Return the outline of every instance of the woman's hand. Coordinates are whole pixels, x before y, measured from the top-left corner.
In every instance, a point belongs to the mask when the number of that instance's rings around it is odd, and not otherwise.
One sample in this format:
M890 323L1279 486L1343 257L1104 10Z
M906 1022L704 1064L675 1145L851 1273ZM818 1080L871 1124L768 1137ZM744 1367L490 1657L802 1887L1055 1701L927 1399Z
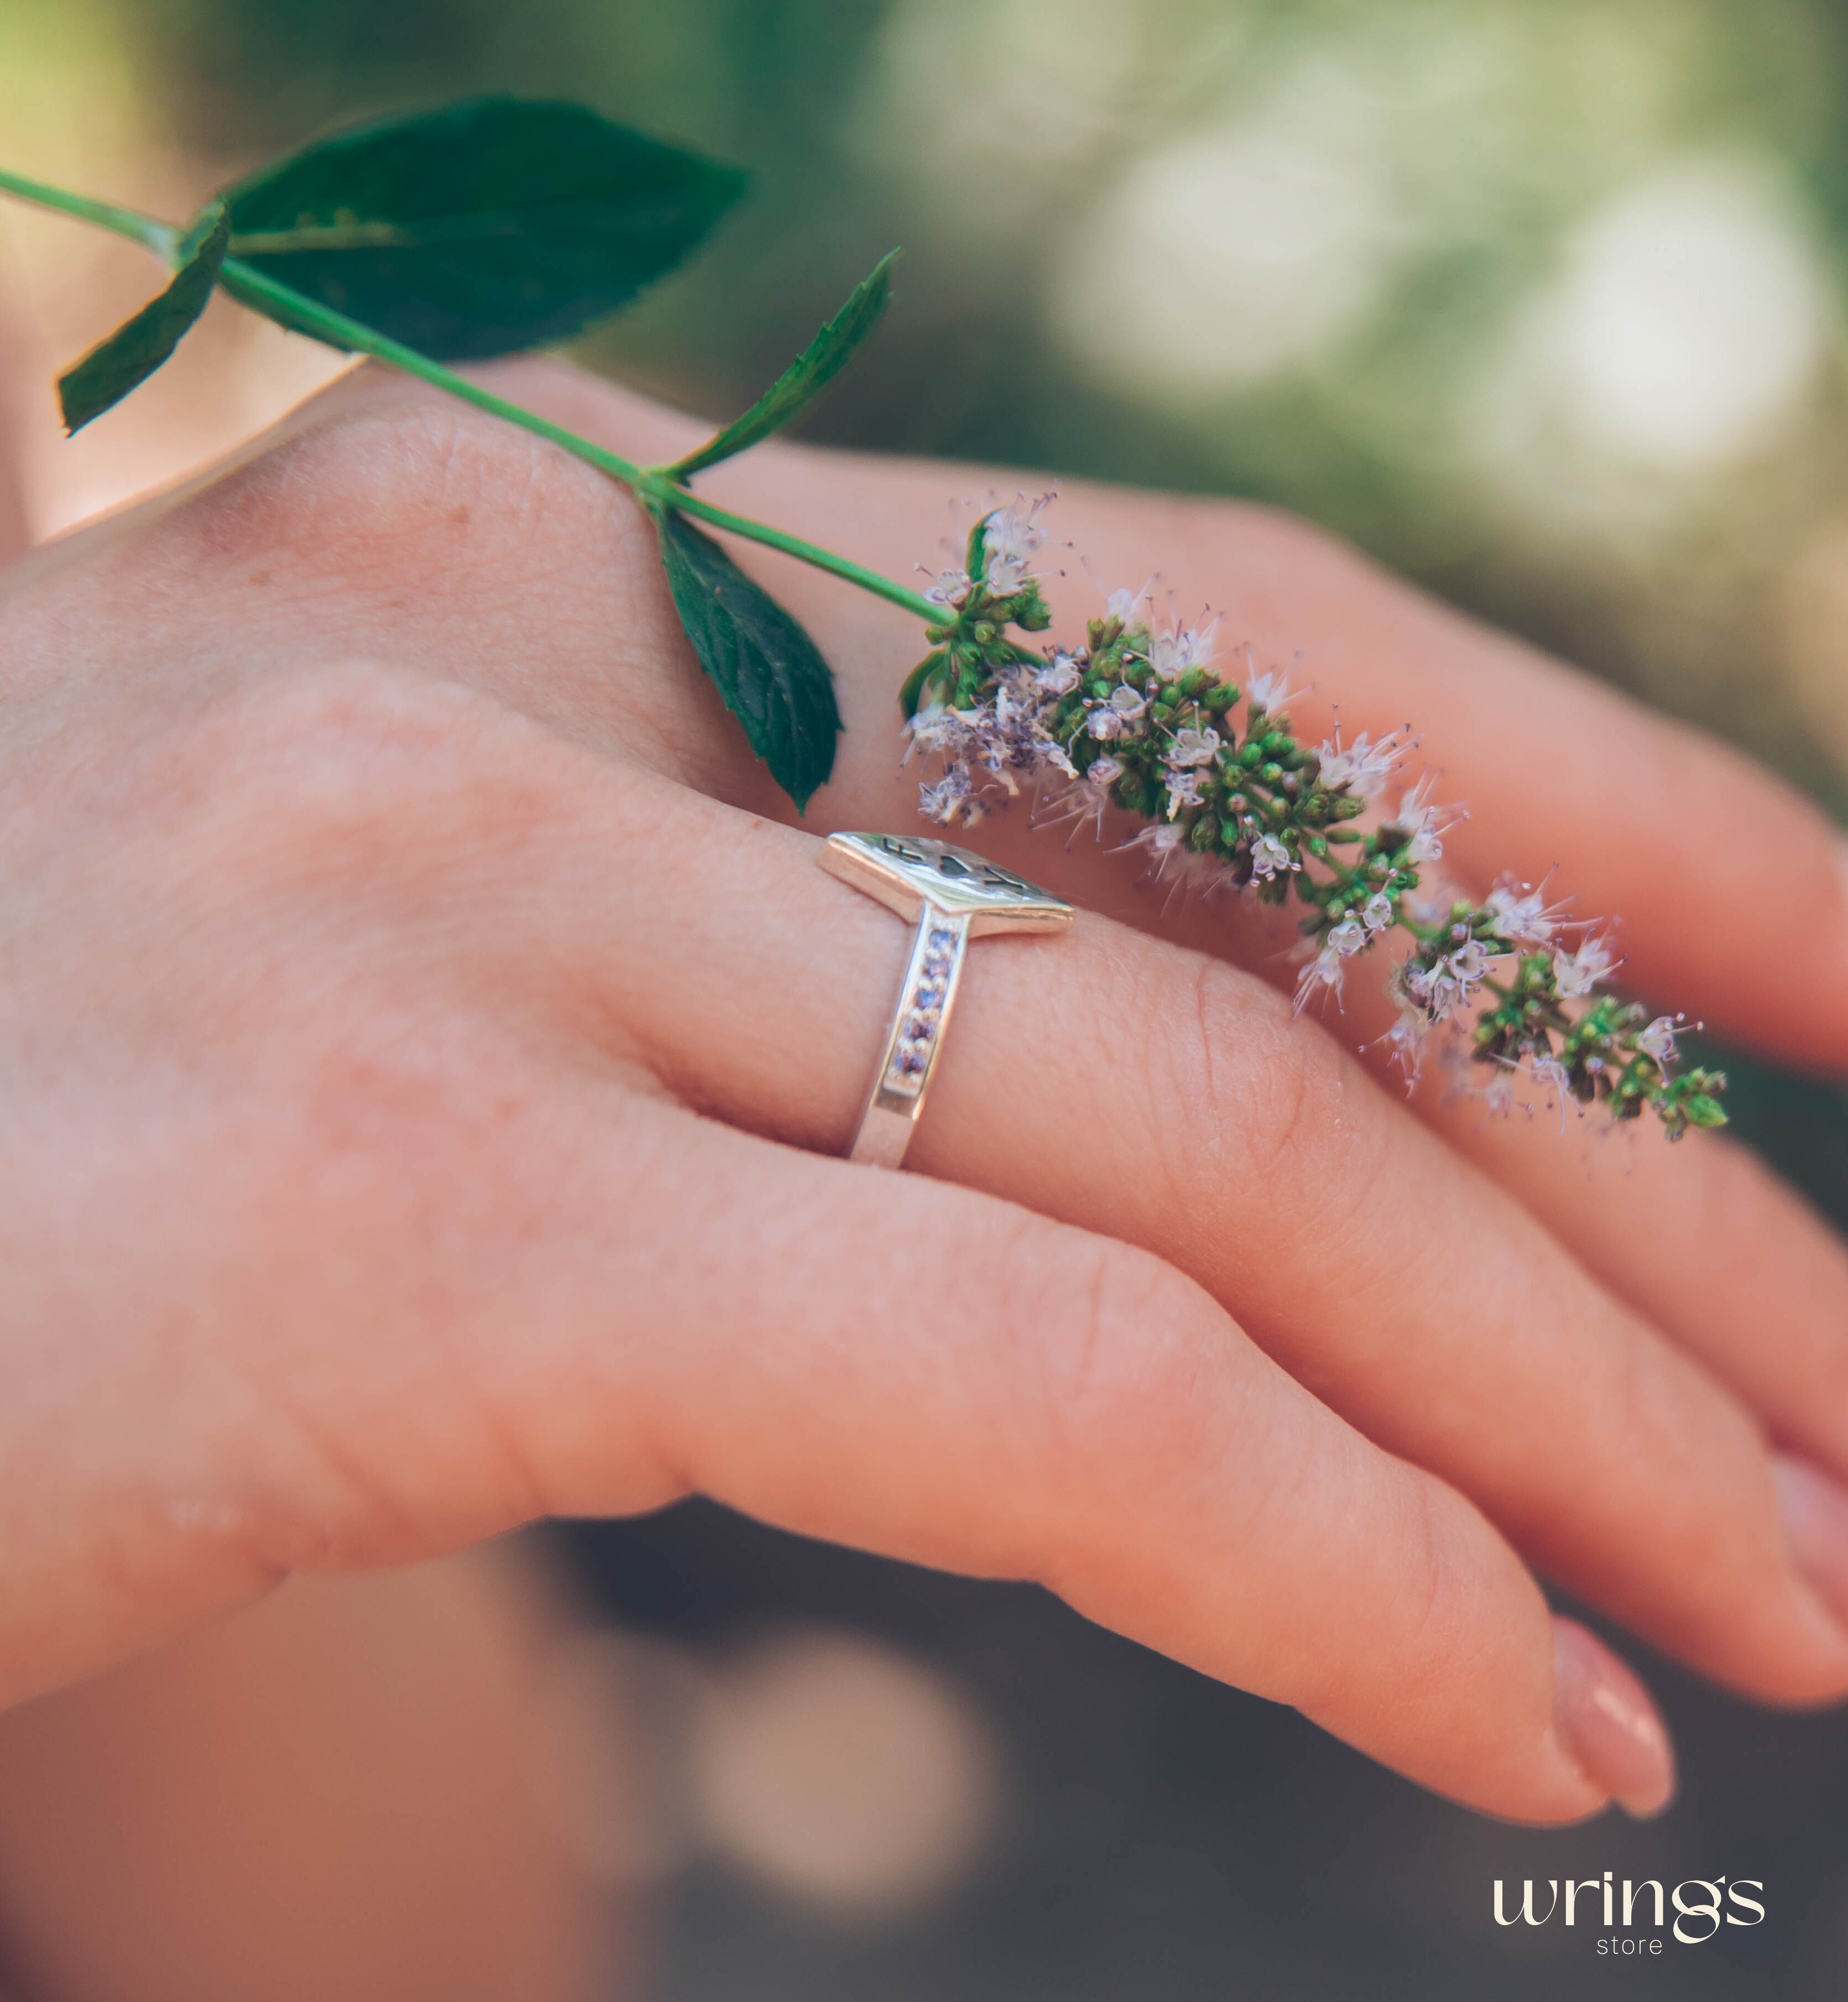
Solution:
M1550 1618L1529 1564L1730 1686L1777 1702L1826 1701L1847 1691L1848 1257L1796 1200L1725 1143L1567 1139L1382 1089L1352 1055L1366 1014L1299 1020L1272 986L1274 934L1195 909L1156 937L1124 858L985 825L981 845L1089 907L1066 940L982 941L905 1176L841 1162L896 989L907 928L814 867L821 832L916 825L894 698L919 640L905 616L807 572L774 577L837 667L848 725L835 781L794 825L678 637L648 529L622 494L555 451L391 378L366 374L214 480L40 553L0 591L0 1701L67 1680L295 1570L368 1565L448 1550L541 1514L635 1512L698 1490L790 1528L964 1571L1038 1578L1098 1620L1313 1718L1423 1783L1498 1814L1550 1821L1667 1797L1667 1744L1638 1686L1588 1634ZM1743 763L1418 599L1304 529L1254 511L1091 492L1062 504L1062 527L1114 578L1158 564L1184 605L1209 599L1267 653L1300 647L1351 729L1415 719L1474 818L1452 846L1464 872L1512 866L1622 914L1636 984L1800 1061L1848 1069L1848 889L1822 820ZM772 448L712 476L710 488L890 570L929 553L969 474ZM495 371L517 396L640 457L671 455L699 427L563 371L528 364Z

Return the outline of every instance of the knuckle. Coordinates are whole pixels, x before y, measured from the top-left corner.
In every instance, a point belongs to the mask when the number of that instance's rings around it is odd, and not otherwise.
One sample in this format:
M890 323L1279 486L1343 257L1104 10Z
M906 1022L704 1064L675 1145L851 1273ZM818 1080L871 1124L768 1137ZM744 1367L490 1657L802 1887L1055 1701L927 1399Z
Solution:
M1189 1435L1198 1429L1212 1400L1200 1395L1212 1312L1194 1282L1150 1254L1107 1240L1068 1242L1061 1233L1059 1243L1009 1262L1026 1277L1034 1306L1008 1318L1028 1352L1021 1358L1027 1424L1056 1481L1076 1481L1094 1500L1099 1485L1142 1488L1156 1468L1191 1458ZM1048 1252L1055 1269L1045 1270Z
M1402 1502L1396 1539L1403 1603L1413 1651L1438 1661L1449 1660L1461 1637L1478 1625L1474 1594L1465 1586L1476 1570L1463 1545L1468 1529L1476 1531L1470 1541L1480 1540L1480 1521L1457 1507L1440 1508L1440 1490L1430 1481L1408 1476L1401 1484Z
M200 803L200 831L232 869L299 868L336 875L420 853L452 865L477 857L484 848L532 835L582 789L585 755L487 694L465 684L370 661L332 661L281 677L260 677L208 708L184 731L178 757L191 768L182 794Z
M326 415L215 481L173 518L208 566L238 570L264 583L284 579L311 591L316 585L394 588L409 574L455 589L503 584L507 570L560 574L642 527L602 476L553 446L492 417L452 401L409 393L399 399Z
M1168 974L1165 959L1145 1012L1156 1029L1142 1044L1146 1101L1171 1199L1186 1213L1222 1212L1231 1192L1264 1193L1274 1206L1277 1228L1323 1227L1323 1205L1341 1192L1365 1192L1375 1173L1378 1123L1360 1114L1354 1100L1362 1080L1330 1038L1293 1017L1283 999L1237 968L1201 954L1178 981Z

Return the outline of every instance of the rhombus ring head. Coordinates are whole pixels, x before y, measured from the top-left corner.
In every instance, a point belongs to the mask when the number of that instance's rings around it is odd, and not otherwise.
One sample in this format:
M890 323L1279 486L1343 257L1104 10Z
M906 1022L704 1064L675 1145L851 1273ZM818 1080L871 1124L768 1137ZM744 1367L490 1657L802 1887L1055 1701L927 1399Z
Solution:
M895 1169L903 1159L936 1064L961 981L967 943L974 936L1001 932L1062 932L1073 920L1072 906L972 852L922 836L838 832L827 838L818 858L828 870L917 925L897 1007L849 1158Z
M1072 923L1074 908L1048 891L968 849L922 836L850 832L828 835L819 859L829 872L879 900L905 919L916 919L926 903L968 919L971 937L1009 931L1052 932L1065 930Z

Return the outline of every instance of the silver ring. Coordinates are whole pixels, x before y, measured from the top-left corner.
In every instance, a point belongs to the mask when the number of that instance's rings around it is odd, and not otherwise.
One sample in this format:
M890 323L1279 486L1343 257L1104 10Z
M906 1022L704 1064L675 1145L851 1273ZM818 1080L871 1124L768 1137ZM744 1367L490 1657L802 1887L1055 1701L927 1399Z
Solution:
M959 985L967 945L971 938L1003 932L1058 933L1071 925L1074 907L971 851L924 837L837 832L827 837L819 855L822 867L917 925L890 1031L849 1159L896 1170L902 1162L935 1069Z

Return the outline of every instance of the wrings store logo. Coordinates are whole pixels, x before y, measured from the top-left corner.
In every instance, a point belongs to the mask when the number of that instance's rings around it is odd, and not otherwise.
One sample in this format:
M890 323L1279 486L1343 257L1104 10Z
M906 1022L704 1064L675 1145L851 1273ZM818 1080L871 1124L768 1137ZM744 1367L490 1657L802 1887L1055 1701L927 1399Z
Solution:
M1562 1910L1566 1927L1581 1924L1580 1899L1589 1893L1583 1923L1601 1928L1596 1951L1603 1955L1659 1955L1663 1950L1662 1931L1672 1908L1672 1936L1682 1944L1700 1944L1716 1937L1723 1926L1756 1926L1766 1919L1761 1880L1725 1878L1686 1880L1668 1891L1657 1880L1613 1882L1613 1873L1606 1870L1601 1878L1564 1882L1545 1879L1543 1894L1534 1879L1522 1880L1518 1908L1511 1912L1506 1881L1494 1881L1494 1915L1498 1927L1546 1925Z

